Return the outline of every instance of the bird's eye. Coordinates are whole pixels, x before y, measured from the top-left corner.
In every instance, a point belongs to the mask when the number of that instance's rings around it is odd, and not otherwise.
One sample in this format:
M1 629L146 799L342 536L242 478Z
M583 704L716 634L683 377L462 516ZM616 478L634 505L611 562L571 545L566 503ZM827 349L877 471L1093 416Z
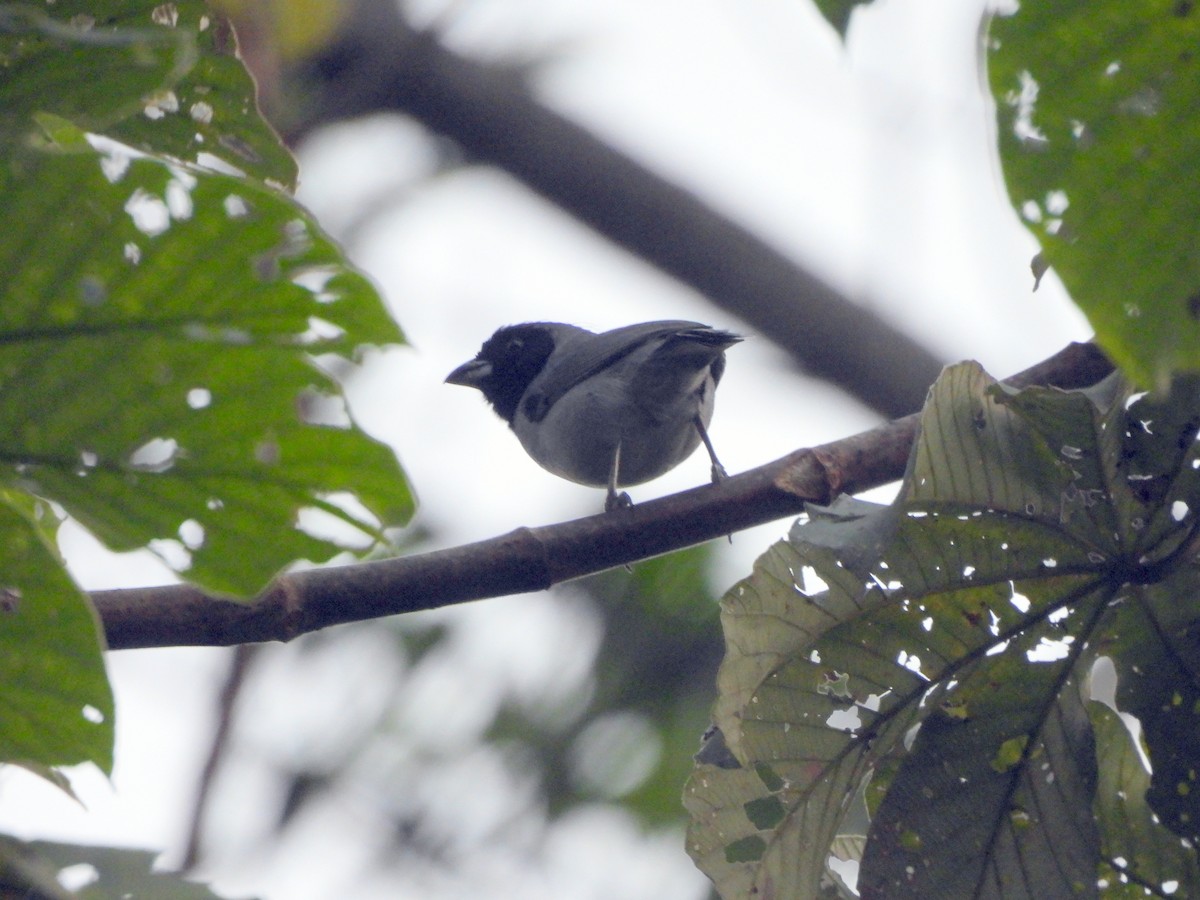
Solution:
M523 347L524 343L522 339L518 338L511 338L506 347L506 352L510 354L520 351Z

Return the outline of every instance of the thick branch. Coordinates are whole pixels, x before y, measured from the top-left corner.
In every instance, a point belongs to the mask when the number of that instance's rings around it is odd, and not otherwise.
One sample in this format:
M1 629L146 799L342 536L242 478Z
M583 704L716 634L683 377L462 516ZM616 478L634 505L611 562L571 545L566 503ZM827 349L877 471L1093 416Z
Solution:
M340 41L327 51L295 89L309 105L307 120L287 128L290 138L318 123L387 110L408 114L451 140L471 158L502 169L617 244L692 287L787 350L815 376L829 380L889 419L918 410L942 363L931 352L697 197L660 177L537 100L519 70L474 62L445 48L434 34L418 32L402 21L396 3L354 3Z
M493 539L449 549L376 562L312 570L281 576L255 602L243 604L217 598L186 585L98 592L92 595L112 649L185 645L229 645L291 638L332 625L541 589L588 574L676 550L803 511L806 502L827 503L841 493L856 493L901 478L918 426L918 416L912 415L836 442L797 451L771 463L721 482L613 512L546 527L523 528ZM1042 382L1070 389L1092 384L1112 369L1110 363L1090 344L1072 344L1045 362L1008 381L1017 386Z

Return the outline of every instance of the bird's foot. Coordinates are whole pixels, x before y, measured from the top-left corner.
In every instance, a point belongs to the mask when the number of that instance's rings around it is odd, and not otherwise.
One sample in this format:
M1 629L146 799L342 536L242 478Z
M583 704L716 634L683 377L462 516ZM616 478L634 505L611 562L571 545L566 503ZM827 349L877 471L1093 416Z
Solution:
M617 509L628 508L632 507L633 503L628 493L623 491L618 493L614 490L610 490L606 499L605 508L605 512L611 512Z

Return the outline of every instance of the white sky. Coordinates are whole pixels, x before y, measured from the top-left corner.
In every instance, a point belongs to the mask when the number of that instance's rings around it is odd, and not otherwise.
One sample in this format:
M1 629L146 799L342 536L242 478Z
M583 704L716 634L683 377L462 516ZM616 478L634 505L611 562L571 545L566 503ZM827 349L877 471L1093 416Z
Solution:
M537 81L543 98L649 166L692 190L951 359L976 358L999 377L1020 369L1090 333L1051 277L1033 294L1028 262L1035 248L1004 199L974 56L978 0L885 0L856 15L847 52L806 0L432 0L413 4L423 18L442 16L454 45L475 54L551 54ZM692 318L737 330L745 327L688 290L607 244L505 176L474 168L422 183L431 157L418 128L383 118L337 129L312 141L301 153L301 197L337 237L376 280L413 345L374 357L351 391L352 409L366 428L395 447L423 502L418 517L444 546L599 511L603 493L562 482L536 467L476 393L441 383L499 325L534 319L569 320L596 330L656 318ZM119 700L116 790L85 771L75 778L87 811L18 772L0 772L0 827L19 835L123 843L178 852L197 770L212 725L213 690L225 667L222 650L125 651L109 658ZM480 859L456 882L354 885L354 897L700 898L706 888L674 835L646 839L608 810L584 810L562 825L531 860ZM781 352L753 336L732 350L710 433L731 474L870 426L874 416L823 384L793 374ZM571 604L523 596L450 612L475 685L495 681L536 692L562 671L553 638ZM295 838L282 864L213 871L223 888L290 900L341 896L365 841L352 816ZM87 587L166 581L156 567L103 555L73 530L63 542ZM789 522L738 535L721 553L715 583L731 585ZM709 466L701 453L664 478L634 490L634 501L703 483ZM303 726L315 686L279 688L280 729ZM271 788L248 773L243 780L247 807ZM255 822L240 827L229 810L230 841L253 840ZM448 671L443 690L471 691ZM363 219L391 191L399 202ZM318 845L326 866L312 865ZM438 685L424 688L436 705Z

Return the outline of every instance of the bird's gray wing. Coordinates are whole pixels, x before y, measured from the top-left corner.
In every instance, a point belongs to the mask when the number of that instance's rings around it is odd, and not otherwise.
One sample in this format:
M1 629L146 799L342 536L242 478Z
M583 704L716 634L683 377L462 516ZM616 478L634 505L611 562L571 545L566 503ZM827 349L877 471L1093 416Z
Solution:
M555 353L546 369L533 385L523 401L523 412L532 421L540 421L555 402L577 385L649 343L678 334L696 331L713 331L703 324L684 320L666 320L626 326L598 334L571 340L567 345L569 352Z
M630 393L637 405L654 421L664 421L679 417L681 410L691 409L694 413L704 383L711 375L714 386L720 380L725 367L724 351L741 340L739 335L707 327L692 327L679 330L665 338L637 368Z

